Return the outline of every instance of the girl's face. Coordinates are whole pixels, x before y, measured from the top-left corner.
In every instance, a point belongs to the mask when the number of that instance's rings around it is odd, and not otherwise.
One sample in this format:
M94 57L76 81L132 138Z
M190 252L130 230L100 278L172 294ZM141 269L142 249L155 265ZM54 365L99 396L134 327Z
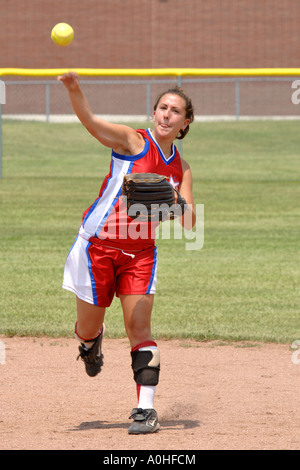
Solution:
M185 100L181 97L175 94L170 94L163 95L158 104L156 109L154 113L154 124L155 130L157 137L165 139L166 138L175 139L181 129L185 129L188 125L190 121L186 117L186 107Z

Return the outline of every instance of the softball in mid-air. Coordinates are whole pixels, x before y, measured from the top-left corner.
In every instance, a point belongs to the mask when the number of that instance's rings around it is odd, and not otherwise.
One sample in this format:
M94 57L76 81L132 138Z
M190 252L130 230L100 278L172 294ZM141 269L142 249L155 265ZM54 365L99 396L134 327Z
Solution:
M57 23L53 28L51 34L51 38L57 45L62 46L66 46L71 43L74 37L74 31L72 27L66 23Z

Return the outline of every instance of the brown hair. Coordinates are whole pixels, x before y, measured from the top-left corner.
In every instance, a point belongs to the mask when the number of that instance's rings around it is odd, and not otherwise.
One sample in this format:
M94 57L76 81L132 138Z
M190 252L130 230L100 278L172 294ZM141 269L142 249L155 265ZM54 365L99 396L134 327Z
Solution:
M186 119L189 119L190 123L189 124L191 124L194 120L194 110L191 99L184 93L183 89L177 86L173 87L175 88L170 88L170 89L164 92L159 95L154 106L154 111L156 111L158 104L163 96L167 94L175 94L183 98L186 104L185 109ZM181 129L177 137L177 139L183 139L189 131L189 125L184 129L185 130Z

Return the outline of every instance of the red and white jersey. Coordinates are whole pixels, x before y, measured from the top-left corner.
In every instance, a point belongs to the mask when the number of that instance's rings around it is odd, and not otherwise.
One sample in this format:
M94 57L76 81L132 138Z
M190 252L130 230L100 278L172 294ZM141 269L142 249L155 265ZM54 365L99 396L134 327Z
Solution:
M144 137L145 143L143 151L137 155L132 156L122 155L112 151L111 158L110 171L103 181L98 197L90 207L84 212L79 234L85 239L125 249L134 248L139 249L154 244L156 224L145 222L141 222L128 216L126 206L121 196L124 175L134 173L154 173L166 176L169 182L178 190L181 184L183 175L180 155L173 143L172 152L169 158L165 158L164 154L155 139L150 129L140 129L136 131Z

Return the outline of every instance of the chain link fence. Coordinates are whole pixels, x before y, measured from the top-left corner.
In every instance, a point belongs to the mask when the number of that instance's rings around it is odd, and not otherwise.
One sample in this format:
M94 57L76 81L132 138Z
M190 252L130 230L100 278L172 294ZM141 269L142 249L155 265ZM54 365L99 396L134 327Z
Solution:
M190 78L177 77L166 79L81 79L81 85L94 113L113 121L149 121L152 115L154 102L160 93L175 85L182 86L187 94L192 98L195 110L196 120L231 120L265 118L300 118L300 106L296 106L292 100L292 84L296 78L290 77ZM36 120L51 122L70 122L77 119L73 112L67 92L62 84L54 80L20 79L14 80L4 80L6 92L6 102L2 107L2 118Z

